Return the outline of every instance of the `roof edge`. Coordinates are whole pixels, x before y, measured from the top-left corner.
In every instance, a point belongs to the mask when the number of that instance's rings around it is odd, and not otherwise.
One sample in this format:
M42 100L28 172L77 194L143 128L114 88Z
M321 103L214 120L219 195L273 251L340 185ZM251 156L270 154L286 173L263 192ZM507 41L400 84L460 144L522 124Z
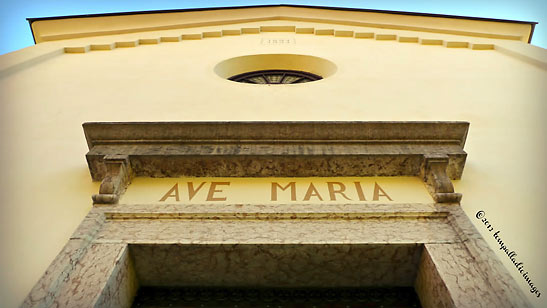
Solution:
M278 4L274 5L261 5L239 6L215 7L199 8L177 9L143 11L136 11L109 13L71 15L46 17L26 18L31 25L35 21L60 19L81 18L104 17L112 16L135 15L151 14L174 13L183 12L206 11L233 9L262 8L269 7L289 7L302 8L323 9L345 11L367 12L399 15L418 16L428 17L449 18L473 20L524 24L536 25L539 22L502 19L453 15L449 15L430 13L426 13L399 11L383 10L373 9L353 8L322 6L299 5L289 4Z

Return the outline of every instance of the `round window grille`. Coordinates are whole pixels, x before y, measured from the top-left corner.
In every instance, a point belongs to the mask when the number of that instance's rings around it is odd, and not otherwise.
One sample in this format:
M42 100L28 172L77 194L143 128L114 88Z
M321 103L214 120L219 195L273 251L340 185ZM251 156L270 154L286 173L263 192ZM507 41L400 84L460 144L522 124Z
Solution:
M245 83L258 84L289 84L302 83L314 81L322 79L322 77L311 73L301 71L289 70L260 70L236 75L229 78L229 80Z

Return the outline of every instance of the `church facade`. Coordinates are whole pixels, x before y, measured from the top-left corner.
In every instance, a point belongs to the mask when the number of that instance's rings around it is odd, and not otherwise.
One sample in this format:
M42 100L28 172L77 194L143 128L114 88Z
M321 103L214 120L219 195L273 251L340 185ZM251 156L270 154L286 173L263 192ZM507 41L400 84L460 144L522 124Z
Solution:
M21 307L145 307L156 301L182 305L207 300L237 304L262 300L282 306L290 297L314 297L316 302L341 300L392 303L414 307L542 307L547 274L541 261L546 257L542 238L545 214L543 193L546 176L545 114L547 51L529 44L535 23L527 22L400 12L283 5L246 7L126 13L30 19L36 45L1 57L2 125L2 184L3 248L3 288Z

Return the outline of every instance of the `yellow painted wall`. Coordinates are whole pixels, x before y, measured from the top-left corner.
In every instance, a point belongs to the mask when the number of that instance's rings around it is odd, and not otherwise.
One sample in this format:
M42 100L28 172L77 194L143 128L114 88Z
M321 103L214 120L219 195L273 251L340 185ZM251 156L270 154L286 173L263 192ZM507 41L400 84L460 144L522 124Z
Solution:
M545 57L545 51L520 42L471 38L470 41L494 43L499 50L474 50L369 39L360 39L279 32L205 39L76 54L57 53L61 47L163 35L175 32L193 33L218 29L210 27L182 31L176 30L42 43L0 58L0 67L21 62L0 80L0 307L15 307L21 302L91 207L91 195L98 192L98 183L91 182L85 159L87 148L81 124L92 121L274 121L278 120L307 121L353 120L360 121L446 121L450 120L469 121L471 125L465 148L468 156L462 180L455 182L456 191L463 194L462 207L526 294L530 294L528 286L488 232L473 215L482 209L511 249L515 250L535 284L544 293L540 299L529 297L535 307L545 306L547 294L547 272L543 263L547 256L543 235L547 233L544 192L547 179L545 125L547 73L540 62L529 60ZM337 70L331 77L313 83L283 86L260 86L230 82L215 74L214 68L219 62L232 57L264 53L284 53L310 55L325 58L336 64ZM265 21L235 26L292 25L365 31L371 29L287 21ZM376 31L448 40L463 39L452 35L372 29ZM263 38L292 39L290 44L263 44ZM41 61L25 62L33 54L51 54ZM510 57L505 49L521 52Z

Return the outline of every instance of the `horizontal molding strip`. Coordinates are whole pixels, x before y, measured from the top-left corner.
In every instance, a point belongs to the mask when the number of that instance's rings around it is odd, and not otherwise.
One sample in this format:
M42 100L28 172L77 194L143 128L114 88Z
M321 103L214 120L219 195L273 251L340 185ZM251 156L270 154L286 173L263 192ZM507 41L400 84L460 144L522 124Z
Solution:
M450 178L459 179L463 170L466 154L463 150L469 124L465 122L159 122L137 123L131 122L107 123L84 123L83 127L89 148L86 156L93 180L102 180L107 172L105 159L112 156L123 156L131 168L132 174L137 176L158 177L197 176L254 177L281 176L419 176L426 155L447 155L450 162L447 171Z
M396 41L400 43L416 43L422 45L439 46L443 46L447 48L454 48L478 50L494 50L496 45L489 43L477 43L466 40L446 40L435 38L431 38L429 34L424 37L401 35L394 33L378 33L366 31L343 30L331 28L326 29L304 28L293 26L280 25L280 26L271 25L236 29L231 28L227 29L220 29L216 31L210 31L155 37L152 38L148 36L128 41L113 41L73 46L64 46L64 53L86 53L92 51L106 51L118 48L133 48L142 45L147 45L165 43L175 43L183 41L221 38L223 36L246 35L256 35L256 34L277 32L294 33L301 35L309 34L314 35L340 38L371 39L379 41ZM480 35L469 33L452 33L444 31L439 31L439 33L480 37ZM395 30L412 31L420 31L417 29L408 29L399 27ZM520 41L520 37L502 37L505 39ZM385 29L390 29L383 26L377 25L363 25L369 27L375 27ZM89 37L105 35L103 34L95 33ZM431 32L426 29L422 29L421 31ZM492 38L502 38L494 36Z
M152 139L146 140L105 140L95 141L93 145L128 144L197 144L231 144L235 142L242 144L325 144L329 143L336 144L384 144L395 143L430 144L434 143L439 144L461 144L461 140L455 139L438 140L434 139L426 140L400 140L396 139L390 140L372 140L368 139L356 140L330 140L326 139L314 140L289 140L275 139L253 140L229 140L203 139L187 140L165 139L156 140Z
M401 212L367 213L342 213L338 212L324 213L270 213L258 212L252 213L248 212L220 213L190 213L186 212L182 213L134 213L106 212L105 216L107 220L115 221L124 220L224 220L316 220L359 220L382 219L444 219L448 217L449 212L409 212L405 213Z
M372 142L383 143L387 142L402 143L434 143L457 142L462 148L466 138L469 123L454 121L335 121L301 121L297 122L287 121L272 122L262 121L221 121L217 122L90 122L82 124L90 151L94 145L105 144L136 144L149 142L154 143L182 143L203 142L226 143L234 142L241 143L281 142L294 143L349 143Z

